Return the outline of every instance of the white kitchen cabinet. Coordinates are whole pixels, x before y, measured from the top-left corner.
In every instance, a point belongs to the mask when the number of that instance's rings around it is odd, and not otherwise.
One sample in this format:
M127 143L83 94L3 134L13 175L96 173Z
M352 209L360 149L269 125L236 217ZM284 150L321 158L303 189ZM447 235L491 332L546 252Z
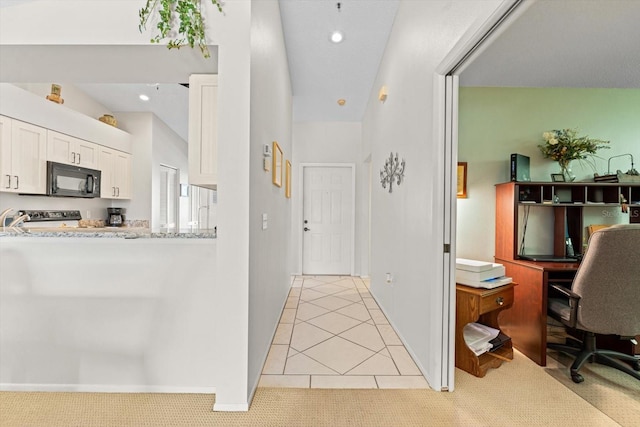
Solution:
M189 184L217 190L217 169L218 109L217 105L218 91L218 75L191 75L189 79L189 135L188 140L189 176Z
M120 151L116 151L116 155L114 159L114 183L117 189L117 197L120 199L131 199L132 195L132 184L131 161L131 155Z
M54 131L47 130L47 160L67 164L93 169L98 169L98 157L99 147L97 144Z
M46 129L4 116L0 116L0 171L2 182L0 186L0 191L27 194L46 194Z
M100 145L98 156L98 168L101 172L101 198L120 199L130 199L132 195L131 162L131 155L123 152L106 147Z

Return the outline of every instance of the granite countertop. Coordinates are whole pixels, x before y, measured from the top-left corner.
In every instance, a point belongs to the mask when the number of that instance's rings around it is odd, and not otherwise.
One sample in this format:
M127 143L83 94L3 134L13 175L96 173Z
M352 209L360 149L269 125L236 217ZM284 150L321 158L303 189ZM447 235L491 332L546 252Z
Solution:
M2 235L30 237L71 237L94 238L123 238L127 239L150 238L164 238L194 239L216 238L216 231L213 229L201 229L197 228L181 229L155 229L132 227L89 227L85 228L77 227L36 228L20 227L21 232L9 229L1 230Z

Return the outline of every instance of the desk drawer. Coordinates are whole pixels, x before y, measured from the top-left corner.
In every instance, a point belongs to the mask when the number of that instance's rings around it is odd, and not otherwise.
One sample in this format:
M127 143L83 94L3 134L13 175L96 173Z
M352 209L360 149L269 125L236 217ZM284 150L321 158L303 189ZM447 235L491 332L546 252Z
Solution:
M513 302L514 294L513 287L509 287L509 288L502 290L499 292L488 295L482 297L480 303L480 314L488 313L500 307L505 307L510 306Z

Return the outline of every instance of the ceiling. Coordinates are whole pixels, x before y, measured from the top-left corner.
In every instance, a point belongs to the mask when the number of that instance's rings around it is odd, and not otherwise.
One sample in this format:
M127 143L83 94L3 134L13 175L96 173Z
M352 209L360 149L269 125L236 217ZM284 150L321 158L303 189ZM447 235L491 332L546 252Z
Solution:
M570 0L556 1L542 0L528 3L529 7L460 74L460 83L464 86L562 87L611 88L640 88L640 0Z
M152 112L171 129L184 140L188 140L188 88L180 84L171 84L167 83L157 84L146 83L138 84L101 84L97 83L89 84L84 83L75 85L96 101L106 107L113 112ZM142 94L147 95L150 100L144 101L139 98Z
M591 87L640 88L640 0L540 0L526 3L527 9L461 72L462 86ZM396 0L342 0L339 12L336 0L279 0L293 93L294 121L361 121L363 116L400 1ZM58 81L73 83L112 111L151 111L187 140L187 89L177 83L188 82L188 74L217 72L217 49L213 48L211 59L203 60L198 50L185 49L168 51L164 46L57 46L54 53L50 46L13 46L1 45L0 81L29 83ZM328 36L333 29L340 29L346 37L341 44L331 44ZM137 96L146 92L152 99L143 105ZM345 105L341 108L336 101L345 98ZM84 72L69 73L70 69ZM41 79L44 71L48 78Z
M292 84L294 121L361 121L365 111L396 13L400 0L280 0L280 10ZM330 33L337 29L344 34L344 40L338 44L330 42ZM345 99L344 107L337 104L339 99Z

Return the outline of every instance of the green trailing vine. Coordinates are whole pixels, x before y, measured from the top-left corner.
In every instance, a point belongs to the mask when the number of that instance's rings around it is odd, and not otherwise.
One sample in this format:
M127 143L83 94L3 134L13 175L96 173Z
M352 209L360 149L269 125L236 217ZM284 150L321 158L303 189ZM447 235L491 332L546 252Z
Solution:
M139 10L139 31L143 32L152 16L157 13L158 21L156 26L158 33L151 39L151 43L161 43L163 39L168 39L167 48L172 49L178 49L187 44L192 48L197 44L205 58L209 58L210 54L206 44L205 29L201 9L201 0L146 0L145 6ZM210 0L213 5L222 13L222 8L220 0ZM177 27L177 32L173 29Z

